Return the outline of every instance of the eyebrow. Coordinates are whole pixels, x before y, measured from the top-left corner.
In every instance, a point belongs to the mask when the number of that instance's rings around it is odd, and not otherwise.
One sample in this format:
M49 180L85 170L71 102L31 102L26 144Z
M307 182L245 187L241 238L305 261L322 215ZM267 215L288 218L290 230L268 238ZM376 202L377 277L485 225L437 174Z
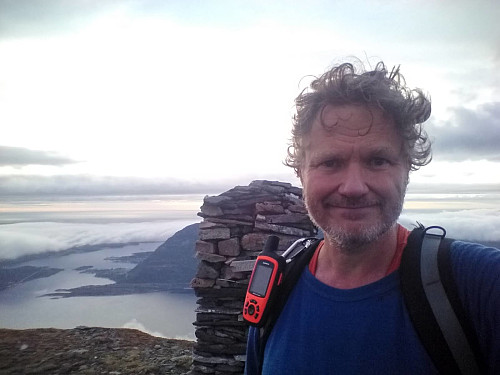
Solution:
M383 147L378 147L371 149L369 149L365 150L369 153L374 154L392 154L397 153L398 155L401 151L402 150L397 150L397 148L393 148L385 146L381 146Z
M403 148L399 149L395 147L385 146L380 146L372 148L368 147L361 151L361 157L372 156L383 156L392 158L396 158L402 155ZM346 159L346 158L343 152L331 149L324 152L311 156L309 160L309 165L314 165L320 162L331 159L342 160Z
M310 157L308 165L309 164L313 164L313 165L319 162L330 159L336 159L340 160L345 159L340 152L334 150L330 150L319 154L315 154L315 155Z

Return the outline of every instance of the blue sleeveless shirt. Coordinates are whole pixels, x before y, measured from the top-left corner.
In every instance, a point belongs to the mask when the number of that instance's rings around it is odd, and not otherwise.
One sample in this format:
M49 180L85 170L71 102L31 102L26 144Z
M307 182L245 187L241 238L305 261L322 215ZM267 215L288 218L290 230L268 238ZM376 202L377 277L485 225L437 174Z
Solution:
M317 280L306 267L290 296L267 341L264 354L263 375L296 374L438 374L414 329L405 306L399 284L399 270L374 283L354 289L335 289ZM461 298L480 339L480 345L486 359L489 374L500 373L500 251L480 245L456 241L452 245L452 258L454 274ZM258 363L256 359L259 351L258 330L251 326L247 350L246 374L256 374Z

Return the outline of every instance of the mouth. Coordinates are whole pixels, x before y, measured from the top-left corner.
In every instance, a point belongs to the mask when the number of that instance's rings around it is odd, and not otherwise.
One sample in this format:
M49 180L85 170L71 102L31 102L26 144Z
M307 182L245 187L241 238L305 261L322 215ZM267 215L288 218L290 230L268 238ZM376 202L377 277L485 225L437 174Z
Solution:
M325 202L326 206L333 208L340 209L352 210L367 209L373 208L379 206L381 202L375 201L369 201L349 200L333 200Z
M371 215L380 205L379 201L375 201L345 200L337 200L339 199L325 202L325 207L333 213L336 212L339 217L345 220L352 221L357 221L362 220Z
M348 205L329 205L334 208L353 210L366 209L372 208L376 206L375 204L370 204L372 205L354 205L356 206Z
M362 221L374 215L376 206L374 205L370 205L368 206L345 206L333 207L333 212L337 212L336 216L340 219L343 220L354 222Z

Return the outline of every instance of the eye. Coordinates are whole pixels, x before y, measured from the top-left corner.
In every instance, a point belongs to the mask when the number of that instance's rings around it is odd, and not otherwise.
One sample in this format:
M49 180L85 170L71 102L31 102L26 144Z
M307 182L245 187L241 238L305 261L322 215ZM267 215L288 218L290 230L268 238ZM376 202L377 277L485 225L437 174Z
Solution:
M322 165L326 167L332 167L336 165L338 163L334 160L329 160L322 162L321 166Z
M387 166L391 164L389 160L383 157L375 157L371 159L370 160L370 166L375 168L379 168Z
M320 166L325 168L332 169L338 168L341 164L340 160L336 159L329 159L322 161L320 164Z

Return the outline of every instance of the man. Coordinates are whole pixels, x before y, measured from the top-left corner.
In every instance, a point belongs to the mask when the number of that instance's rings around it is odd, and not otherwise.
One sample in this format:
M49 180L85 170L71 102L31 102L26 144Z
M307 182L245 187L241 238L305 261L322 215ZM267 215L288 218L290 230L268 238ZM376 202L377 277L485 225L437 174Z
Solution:
M262 368L264 374L436 374L437 370L419 339L409 317L400 288L398 269L409 232L397 223L402 207L410 172L430 162L430 143L420 124L430 116L430 102L421 91L407 89L398 69L388 72L382 62L372 71L358 73L352 64L343 64L325 73L300 94L296 100L292 143L288 151L287 165L294 168L303 185L305 202L311 219L324 233L324 240L317 248L309 265L301 274L266 343L260 343L258 329L250 327L246 371L248 375L259 373L259 345L265 345ZM452 264L460 298L479 338L481 353L489 374L500 374L500 252L496 249L455 241L452 246Z

